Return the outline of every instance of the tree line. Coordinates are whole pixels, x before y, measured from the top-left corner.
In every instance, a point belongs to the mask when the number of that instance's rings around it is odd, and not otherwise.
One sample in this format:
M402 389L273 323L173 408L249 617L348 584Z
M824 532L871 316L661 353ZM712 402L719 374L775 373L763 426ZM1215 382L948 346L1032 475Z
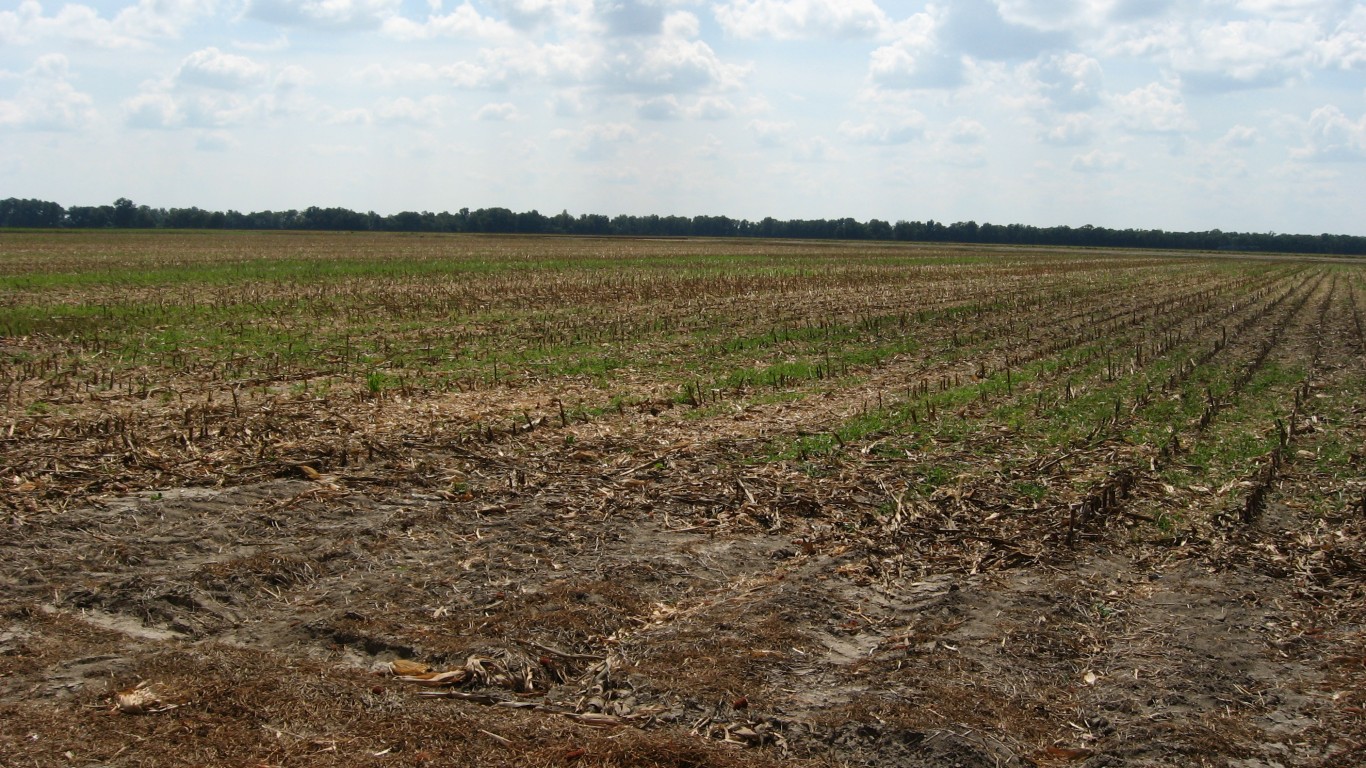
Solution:
M1319 235L1209 231L1195 232L1062 226L1044 227L967 222L856 220L852 218L779 220L769 217L756 222L724 216L641 216L561 213L549 216L534 210L518 213L502 207L439 213L406 211L386 216L336 207L244 213L233 210L211 211L198 208L152 208L121 197L111 205L65 207L50 201L10 198L0 201L0 227L100 229L104 228L351 231L456 233L496 233L689 237L747 237L1032 245L1287 252L1311 254L1366 255L1366 237L1326 234Z

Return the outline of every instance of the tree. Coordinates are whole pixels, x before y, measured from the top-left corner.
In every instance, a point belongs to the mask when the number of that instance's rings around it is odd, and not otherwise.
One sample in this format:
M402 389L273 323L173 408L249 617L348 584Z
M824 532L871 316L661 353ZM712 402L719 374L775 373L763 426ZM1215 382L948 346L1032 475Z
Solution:
M536 234L548 231L549 227L549 219L534 209L528 212L520 213L516 214L514 227L515 231L521 233Z
M566 210L562 210L562 212L550 218L550 231L559 234L568 234L573 231L574 223L574 219Z
M65 225L72 228L105 228L113 226L114 208L108 205L102 206L75 206L67 210Z
M611 234L611 221L607 216L599 214L583 214L576 220L573 231L575 234L596 235L606 235Z
M112 225L121 228L129 228L135 226L137 214L137 207L132 201L127 198L120 197L115 201L113 206Z
M58 227L63 223L64 209L56 203L34 199L25 199L10 198L0 201L0 227Z
M385 219L385 229L392 231L400 231L413 232L422 230L424 222L423 214L411 211L404 211L390 216Z
M512 233L515 228L516 218L512 211L506 208L496 207L487 209L479 209L469 215L468 224L469 231L495 233Z
M1116 230L1090 225L1074 228L1065 225L1044 228L1020 224L1000 225L959 222L947 226L939 222L898 220L894 225L872 218L865 224L853 218L777 220L769 216L758 222L721 216L700 215L695 217L580 214L577 218L564 211L549 218L534 210L516 213L504 207L439 213L406 211L383 217L372 211L361 213L340 207L242 213L235 210L209 212L198 208L154 209L121 197L112 205L63 207L51 201L11 198L0 200L0 227L44 227L103 228L107 227L319 230L543 233L601 235L746 237L824 239L869 239L917 242L966 242L1058 246L1124 247L1289 252L1366 256L1366 237L1333 234L1311 235L1224 232L1218 229L1201 232L1173 232L1139 229Z
M194 207L183 209L172 209L168 210L163 222L166 228L211 228L213 217L213 213ZM220 220L223 215L219 213Z
M844 218L835 222L833 230L833 237L840 239L866 239L867 233L865 226L853 218Z

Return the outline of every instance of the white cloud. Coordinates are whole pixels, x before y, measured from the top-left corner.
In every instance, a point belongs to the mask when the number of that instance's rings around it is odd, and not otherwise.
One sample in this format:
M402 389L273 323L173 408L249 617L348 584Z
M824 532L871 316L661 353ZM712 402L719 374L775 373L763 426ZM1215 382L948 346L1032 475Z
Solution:
M1262 138L1255 128L1239 124L1232 127L1218 140L1217 144L1222 147L1229 148L1243 148L1255 145Z
M589 161L606 159L615 155L622 147L635 143L641 138L636 128L626 123L606 123L586 126L577 131L558 130L552 133L552 137L569 141L578 159Z
M985 143L989 136L989 130L979 121L967 118L958 118L948 128L945 137L949 142L956 144L972 145Z
M837 131L847 139L856 144L881 145L885 146L904 144L920 139L924 136L926 120L922 114L915 112L898 119L883 122L875 121L856 123L849 121L842 122Z
M1162 16L1171 9L1179 6L1176 0L1113 0L1108 12L1106 22L1129 22L1140 21Z
M896 37L892 42L876 49L870 54L869 77L875 83L884 87L896 89L938 88L953 88L963 83L965 77L962 56L952 51L943 49L938 41L939 31L944 21L942 16L922 13L915 15L896 26Z
M117 30L111 21L100 16L98 11L88 6L75 4L64 5L54 16L44 16L41 5L35 0L23 0L14 11L0 11L0 41L8 45L24 45L46 40L64 40L110 48L138 46L142 41Z
M1098 103L1102 94L1103 78L1103 68L1098 60L1081 53L1052 54L1026 65L1024 69L1043 99L1056 108L1066 111L1076 111L1090 108Z
M570 66L555 68L555 51L535 46L522 48L495 48L480 50L477 61L464 60L438 66L427 63L370 64L357 72L355 78L387 88L396 87L408 87L428 82L440 82L453 87L467 89L504 90L515 84L526 85L544 84L553 72L567 79L575 75ZM582 68L582 62L570 62L577 68Z
M599 3L578 8L575 16L568 4L513 4L519 11L556 21L572 17L575 21L555 28L555 35L526 34L511 40L512 27L479 16L466 4L453 17L469 7L462 30L489 24L496 34L476 36L482 43L494 38L495 45L484 45L467 58L441 64L415 61L368 65L359 74L364 80L402 87L424 81L440 81L458 88L490 90L534 89L552 86L559 90L578 89L640 106L640 100L667 95L714 95L740 88L750 72L748 67L722 60L708 42L699 38L702 29L695 14L667 9L675 0L643 0L639 8L629 3ZM390 35L418 36L417 28L404 21L392 19L385 26ZM645 111L658 117L658 103ZM566 103L555 110L562 114Z
M1124 125L1134 131L1156 133L1178 133L1193 130L1195 125L1188 115L1184 102L1176 89L1159 83L1152 84L1112 98L1113 105L1122 118Z
M1366 6L1346 0L1312 0L1308 2L1231 2L1173 5L1171 10L1146 17L1122 18L1112 11L1110 23L1092 27L1093 51L1103 55L1124 54L1168 68L1187 94L1215 94L1238 90L1275 88L1306 83L1320 69L1349 69L1366 64Z
M304 67L293 65L283 67L273 80L273 84L276 89L298 89L312 84L316 81L313 73Z
M813 163L824 162L837 159L837 154L829 141L822 137L813 137L798 141L793 149L793 159L799 162Z
M963 85L974 62L1024 61L1070 47L1068 35L1013 23L1002 16L999 8L989 0L960 0L952 4L931 4L925 12L916 14L892 26L890 42L874 50L870 55L869 76L871 81L883 87L897 89L953 89ZM1080 79L1083 92L1099 74L1090 70L1084 58L1061 57L1036 66L1043 87L1052 89L1056 98L1068 96L1070 86L1062 78Z
M243 125L251 121L264 111L265 102L239 94L227 92L205 92L179 99L177 103L185 115L184 124L188 126L210 128L219 128Z
M684 11L672 12L665 17L661 26L661 34L671 37L692 38L697 37L701 31L700 22L696 15Z
M569 118L578 117L584 114L587 109L582 89L556 89L550 96L548 106L556 116Z
M333 144L315 144L308 147L309 152L317 155L330 158L336 157L355 156L362 156L368 154L368 150L364 147L355 145Z
M1216 92L1235 89L1280 86L1301 75L1310 63L1314 44L1319 35L1318 26L1312 22L1257 19L1235 21L1196 30L1189 41L1182 41L1173 51L1172 58L1183 85L1189 89Z
M661 31L665 17L664 3L645 0L609 0L593 4L593 21L600 31L610 37L627 37L655 35Z
M385 21L397 15L402 0L249 0L245 15L251 18L278 25L346 29L369 29L381 27Z
M466 67L472 66L464 63L443 67L439 67L424 63L379 64L371 63L352 72L349 80L370 83L380 88L389 89L399 86L409 86L446 79L455 66Z
M122 32L140 38L175 38L180 36L187 27L201 17L208 16L216 12L219 4L218 0L141 0L135 5L124 9L115 16L114 25Z
M714 135L708 134L705 138L701 140L693 150L693 155L699 159L708 160L715 160L723 158L726 147L726 143Z
M192 53L182 61L176 75L177 81L182 84L227 90L239 90L262 83L269 72L268 68L246 57L225 53L214 47L210 47Z
M141 0L136 4L122 9L112 18L103 18L97 9L81 4L71 3L63 5L53 16L44 16L41 4L35 0L22 0L14 11L0 11L0 42L19 45L51 40L62 40L108 48L142 47L150 39L178 37L188 25L198 18L212 13L216 4L215 0Z
M317 113L319 107L305 91L316 79L311 71L299 65L287 65L272 74L271 68L248 57L223 52L213 46L189 53L169 77L144 83L140 92L122 101L123 122L130 127L160 129L188 127L219 128L244 125L258 120Z
M31 68L24 73L18 90L13 99L0 100L0 128L23 130L66 131L82 129L93 123L97 115L92 97L75 89L70 83L69 62L62 54L47 54L37 59Z
M1092 141L1097 134L1097 127L1095 119L1085 114L1070 114L1062 117L1053 125L1044 127L1039 136L1040 141L1047 144L1058 146L1077 146L1084 145Z
M1296 18L1300 19L1320 16L1326 14L1334 14L1345 4L1337 0L1237 0L1234 4L1239 11L1252 14L1283 18Z
M1048 31L1059 31L1090 26L1103 20L1107 10L1107 3L1094 0L997 0L996 4L999 9L1002 19L1012 24Z
M1366 7L1359 3L1353 3L1352 8L1347 17L1335 22L1330 33L1316 43L1314 53L1323 66L1346 69L1366 66Z
M1117 25L1100 31L1092 45L1095 50L1104 52L1107 57L1122 56L1138 60L1160 61L1164 66L1170 66L1170 56L1174 46L1188 38L1188 27L1178 19L1163 17L1142 19L1134 23Z
M131 127L156 129L177 127L185 122L185 116L175 99L169 93L141 93L124 103L125 119Z
M1334 105L1326 105L1313 111L1305 127L1305 144L1290 153L1295 159L1326 162L1335 161L1345 161L1354 162L1366 160L1366 116L1354 121Z
M640 43L630 42L602 60L599 82L610 90L656 93L687 93L733 89L738 87L747 73L746 67L724 63L706 42L666 36Z
M331 125L371 125L374 121L374 116L371 110L363 108L355 108L340 110L328 108L320 115L322 122Z
M1085 154L1074 156L1069 167L1074 171L1086 173L1104 173L1121 171L1127 168L1127 162L1123 154L1102 151L1098 148Z
M754 119L750 121L747 127L758 143L763 146L772 147L779 146L785 143L788 133L796 126L792 123Z
M501 122L518 120L521 116L519 111L514 104L504 102L485 104L474 113L473 119L480 121Z
M226 152L237 148L241 145L228 133L221 131L208 131L201 134L196 141L196 150L212 152Z
M991 0L957 0L947 9L939 35L942 41L949 49L961 54L987 60L1002 61L1014 61L1030 59L1049 51L1069 47L1069 36L1061 32L1042 30L1012 22L1002 16L1000 8Z
M685 119L704 120L720 120L735 116L740 110L729 100L723 97L711 96L703 96L688 103L672 94L666 94L641 100L636 103L636 113L642 119L660 121Z
M482 40L504 39L511 38L515 33L509 25L482 15L466 1L449 14L429 16L425 22L419 23L400 16L391 16L383 21L382 30L386 35L401 40L422 40L442 37L471 38Z
M281 33L274 38L266 41L236 40L232 42L233 47L243 50L259 53L270 53L284 51L290 49L290 41L288 35Z
M945 128L929 132L933 142L933 157L935 161L942 164L960 168L978 168L987 165L986 148L990 133L984 124L974 119L959 116Z
M500 11L509 23L520 30L534 31L544 27L573 28L581 28L589 22L593 8L593 0L487 0L486 4Z
M728 34L741 38L758 38L795 39L828 37L839 38L871 37L882 33L890 24L888 17L873 0L731 0L714 8L717 19Z
M938 148L934 159L941 164L965 169L985 167L989 162L986 154L981 146L944 145Z
M637 113L641 118L649 120L671 120L681 118L684 114L683 108L676 97L670 94L641 101L637 106Z
M445 99L438 96L430 96L417 100L405 96L383 100L372 110L377 122L429 126L441 125Z
M687 115L695 119L708 120L719 120L731 117L737 114L739 110L731 101L723 97L704 96L698 99L687 111Z

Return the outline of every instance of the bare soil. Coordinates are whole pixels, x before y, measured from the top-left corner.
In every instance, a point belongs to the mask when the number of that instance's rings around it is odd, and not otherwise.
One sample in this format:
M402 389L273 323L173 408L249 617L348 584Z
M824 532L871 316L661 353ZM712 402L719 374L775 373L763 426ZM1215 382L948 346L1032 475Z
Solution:
M107 446L127 472L97 483L69 471L61 488L16 470L45 421L10 412L6 520L0 531L0 765L497 766L1227 766L1231 768L1366 765L1366 480L1325 475L1316 458L1331 440L1366 444L1359 329L1343 297L1359 285L1306 281L1218 354L1247 366L1272 339L1271 362L1304 364L1313 374L1266 504L1244 522L1229 517L1257 477L1223 489L1165 483L1157 447L1100 439L1052 456L1018 455L1008 430L969 408L941 419L983 419L983 433L893 456L873 437L820 458L779 460L756 453L774 435L802 436L865 409L886 388L968 372L977 363L892 359L852 386L797 400L703 408L642 394L632 406L557 425L556 405L572 390L529 381L478 392L383 396L348 408L301 398L276 403L277 457L170 462L170 439ZM1141 469L1120 507L1079 529L1063 507L1028 506L1014 489L1024 480L1083 489L1124 465ZM477 441L435 429L436 418L495 424L490 413L529 423ZM930 495L903 493L929 464L975 467ZM74 456L107 436L66 436L41 443L53 456ZM351 452L322 453L319 436L353 434ZM1070 330L1042 328L1031 342L1040 351ZM1186 515L1170 526L1159 513L1178 509Z
M13 765L176 763L322 765L482 762L694 765L797 760L852 765L1353 765L1360 756L1361 683L1360 582L1307 587L1250 563L1216 562L1196 547L1109 544L986 573L965 573L959 562L923 563L901 576L886 563L892 553L855 536L828 547L819 517L794 508L779 531L729 517L744 495L683 504L651 489L687 487L700 470L678 457L651 468L644 487L628 487L615 463L572 466L531 483L452 499L426 488L354 488L344 475L112 496L6 541L0 652L0 753ZM467 668L475 658L496 672L453 699L388 674L386 664L404 658L442 670ZM144 681L171 710L141 715L121 714L113 695ZM1347 614L1326 625L1317 618L1324 601Z

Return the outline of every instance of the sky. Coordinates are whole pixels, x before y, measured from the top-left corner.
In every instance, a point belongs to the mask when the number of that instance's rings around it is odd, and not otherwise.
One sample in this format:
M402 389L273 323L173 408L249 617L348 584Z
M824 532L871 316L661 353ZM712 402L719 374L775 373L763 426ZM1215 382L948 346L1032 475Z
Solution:
M40 198L68 206L106 204L121 196L155 207L256 210L338 206L383 214L499 207L560 213L901 220L1366 235L1366 4L1358 0L965 0L947 3L874 0L324 0L0 0L0 197Z

